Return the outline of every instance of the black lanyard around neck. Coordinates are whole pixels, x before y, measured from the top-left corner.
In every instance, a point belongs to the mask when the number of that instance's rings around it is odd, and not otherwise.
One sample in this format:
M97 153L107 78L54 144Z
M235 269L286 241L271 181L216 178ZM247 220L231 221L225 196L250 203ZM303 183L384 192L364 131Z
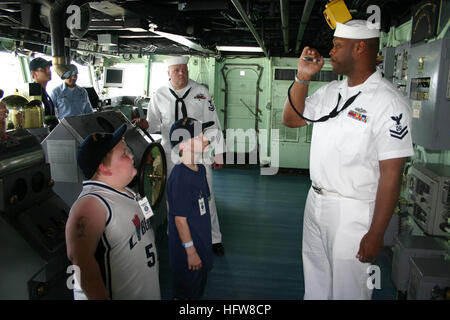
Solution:
M181 106L183 117L184 118L188 117L187 116L187 111L186 106L184 100L190 92L191 88L190 87L180 99L177 94L173 90L169 88L169 89L172 94L176 99L175 104L175 120L176 122L179 118L178 109L178 103L181 102Z
M342 98L340 92L338 97L338 101L335 108L331 111L329 115L324 116L317 120L312 120L305 117L295 108L291 99L290 95L290 91L292 87L295 82L293 82L289 88L288 91L288 96L289 102L294 111L303 119L310 122L314 123L315 122L323 122L335 117L353 103L356 98L358 97L361 92L360 90L356 95L355 95L351 97L347 100L342 108L338 111L337 109L339 105L341 98Z

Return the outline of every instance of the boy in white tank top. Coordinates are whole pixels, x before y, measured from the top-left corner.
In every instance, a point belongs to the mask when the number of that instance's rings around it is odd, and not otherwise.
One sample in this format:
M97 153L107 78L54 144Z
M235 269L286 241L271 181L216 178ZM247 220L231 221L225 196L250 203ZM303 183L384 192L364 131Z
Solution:
M87 180L83 182L83 189L78 199L72 206L66 226L66 240L68 257L79 272L75 274L74 297L76 299L160 299L159 270L154 234L150 222L144 215L135 193L127 187L137 172L133 165L133 155L128 152L122 137L127 129L125 123L112 134L100 133L91 134L79 145L77 157L78 164Z

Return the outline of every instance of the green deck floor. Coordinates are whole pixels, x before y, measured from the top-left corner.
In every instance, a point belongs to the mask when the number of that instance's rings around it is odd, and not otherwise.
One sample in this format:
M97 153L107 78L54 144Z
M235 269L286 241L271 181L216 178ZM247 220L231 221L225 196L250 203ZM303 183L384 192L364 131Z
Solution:
M257 167L245 170L228 168L214 171L214 189L219 218L226 254L222 257L215 257L214 266L209 275L203 299L213 300L254 300L297 300L303 298L304 286L301 256L302 222L304 206L310 185L309 177L296 175L261 176ZM168 263L166 224L157 231L157 244L160 257L160 280L163 299L171 299L171 273ZM396 291L390 279L391 267L388 251L384 250L376 263L381 268L381 290L374 290L373 299L395 299Z

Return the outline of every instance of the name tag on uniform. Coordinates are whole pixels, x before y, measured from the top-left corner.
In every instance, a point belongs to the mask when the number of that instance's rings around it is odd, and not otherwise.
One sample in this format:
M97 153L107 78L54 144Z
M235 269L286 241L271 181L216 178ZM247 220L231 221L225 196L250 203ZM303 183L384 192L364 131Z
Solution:
M206 212L206 208L204 200L204 198L200 198L198 201L199 202L200 214L200 215L204 215Z
M144 216L146 220L153 216L153 214L154 214L150 205L146 197L142 198L143 199L138 200L138 203Z

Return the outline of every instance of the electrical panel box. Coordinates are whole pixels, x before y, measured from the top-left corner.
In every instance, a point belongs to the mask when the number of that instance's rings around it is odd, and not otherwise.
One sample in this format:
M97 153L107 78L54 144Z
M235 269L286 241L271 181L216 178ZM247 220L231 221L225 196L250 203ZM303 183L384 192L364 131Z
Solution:
M392 271L391 276L394 284L398 291L405 291L408 289L408 285L410 273L409 259L412 257L419 257L440 256L445 254L446 250L438 241L432 237L424 236L403 235L396 238L396 243L393 249Z
M443 291L450 286L450 261L446 260L442 257L422 258L415 257L410 259L411 270L408 291L408 300L421 300L440 299L434 296L435 292ZM443 300L445 297L441 297Z
M410 45L409 43L405 43L396 47L395 46L394 57L394 61L392 81L399 91L406 97L409 89L408 84L410 83L407 81L408 77L407 74L408 64Z
M433 41L433 42L411 45L410 56L408 59L407 76L409 83L409 93L410 105L412 109L412 134L413 142L432 150L450 150L450 111L449 107L450 101L450 79L449 75L450 57L450 37Z
M414 164L410 171L407 182L408 190L408 212L413 218L417 225L427 234L433 235L450 237L450 226L449 222L450 216L450 195L449 191L450 185L450 166L437 164Z

